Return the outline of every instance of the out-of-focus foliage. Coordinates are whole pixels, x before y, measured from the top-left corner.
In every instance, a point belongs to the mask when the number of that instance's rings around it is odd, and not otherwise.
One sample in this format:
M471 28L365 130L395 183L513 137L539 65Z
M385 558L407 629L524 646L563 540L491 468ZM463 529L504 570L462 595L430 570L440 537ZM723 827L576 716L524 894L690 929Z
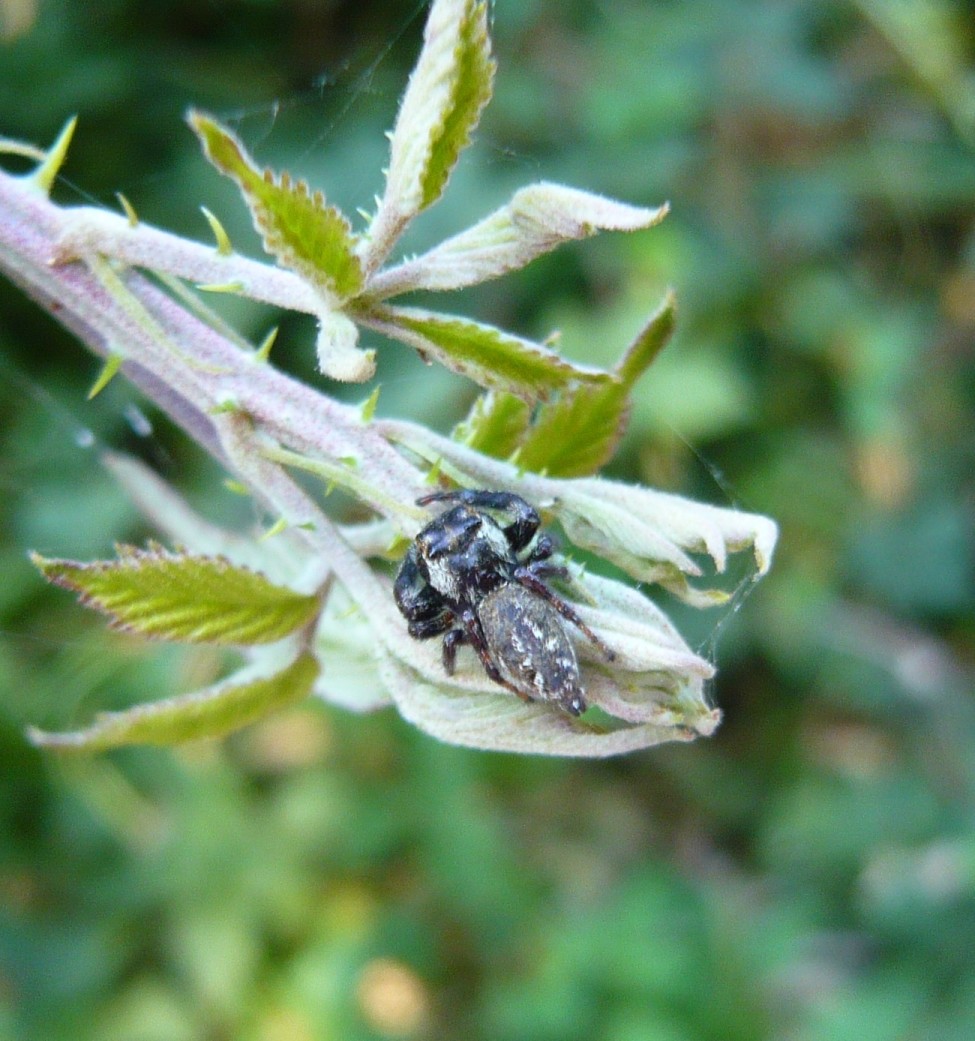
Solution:
M66 597L42 588L25 554L106 556L113 541L144 537L131 507L98 465L89 442L138 451L182 483L210 517L248 516L211 467L160 422L148 437L135 395L117 380L90 406L83 401L97 364L8 285L0 285L0 532L0 685L0 1039L487 1038L509 1041L968 1038L975 1018L975 706L975 434L975 237L974 24L962 0L536 2L494 5L497 95L446 199L407 246L418 249L500 205L527 176L575 184L647 206L669 197L674 213L652 233L580 244L478 293L471 305L482 318L538 337L557 327L570 357L608 365L670 282L679 298L678 334L638 387L632 423L613 475L770 513L783 525L776 567L740 613L716 612L698 639L716 645L724 726L712 740L601 764L545 762L461 752L414 734L391 713L358 719L311 704L220 744L63 760L25 746L24 723L66 728L93 714L214 681L222 665L209 649L176 658L104 631ZM42 0L34 26L0 47L0 134L48 143L71 111L82 117L59 198L128 196L145 220L208 234L196 203L226 200L218 215L236 242L252 242L239 204L201 160L181 116L192 101L227 121L259 158L323 184L348 209L371 188L423 18L417 4L264 2L212 3ZM470 406L472 387L382 344L380 413L421 415L448 430ZM310 327L283 327L274 356L308 377ZM232 316L259 341L274 316L241 307Z

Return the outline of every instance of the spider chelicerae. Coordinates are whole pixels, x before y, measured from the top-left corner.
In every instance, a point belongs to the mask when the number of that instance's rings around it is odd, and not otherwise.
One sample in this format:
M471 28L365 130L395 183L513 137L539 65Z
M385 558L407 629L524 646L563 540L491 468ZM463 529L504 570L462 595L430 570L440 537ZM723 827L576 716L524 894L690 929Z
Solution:
M526 700L552 701L571 715L579 716L587 707L575 650L562 619L574 624L610 661L614 656L570 605L551 590L544 580L550 577L568 578L567 569L551 562L555 544L547 534L536 535L541 522L537 511L521 497L504 491L460 490L429 494L417 500L419 506L441 503L453 505L421 529L405 556L393 587L397 606L407 620L409 634L420 641L443 635L442 661L448 676L453 674L458 646L468 644L474 649L490 679Z

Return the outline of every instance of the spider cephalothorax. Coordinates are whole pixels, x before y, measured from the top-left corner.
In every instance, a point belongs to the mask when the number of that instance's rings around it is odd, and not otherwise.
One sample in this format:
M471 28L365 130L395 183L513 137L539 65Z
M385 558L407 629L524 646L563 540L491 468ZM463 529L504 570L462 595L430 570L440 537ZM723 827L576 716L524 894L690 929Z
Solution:
M551 700L572 715L579 715L587 708L574 647L562 619L576 625L609 659L614 656L575 612L545 584L545 577L569 577L565 568L550 562L555 546L546 534L535 538L540 522L537 511L524 500L512 493L480 490L462 490L430 494L416 501L421 507L435 502L456 503L423 528L409 548L393 586L396 603L408 622L409 635L422 640L443 634L443 664L447 674L453 674L457 647L467 642L476 652L491 679L526 700Z

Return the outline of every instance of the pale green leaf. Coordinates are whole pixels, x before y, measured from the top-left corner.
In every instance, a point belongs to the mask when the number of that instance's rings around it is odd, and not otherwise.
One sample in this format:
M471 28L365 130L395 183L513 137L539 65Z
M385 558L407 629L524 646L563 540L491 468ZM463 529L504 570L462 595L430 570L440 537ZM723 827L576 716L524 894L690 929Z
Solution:
M720 720L720 713L706 705L700 681L688 683L689 691L677 700L677 708L655 710L651 704L641 715L650 721L606 727L573 718L541 702L526 703L499 688L489 693L450 688L444 683L433 683L394 659L383 661L383 677L403 717L435 738L451 744L488 750L533 754L598 758L616 755L672 741L686 741L713 733ZM628 699L618 698L613 704L625 705Z
M419 309L383 307L358 315L361 323L413 347L425 357L434 358L446 367L470 378L485 388L509 392L528 401L544 400L555 390L576 381L598 385L610 382L614 378L604 371L571 363L543 345L467 319L443 315Z
M363 272L354 248L355 240L348 221L337 208L327 205L321 192L312 192L304 181L292 181L287 172L276 175L269 170L260 170L234 135L214 120L198 112L190 112L189 121L202 142L206 156L215 167L238 184L250 210L256 228L261 235L266 250L282 264L342 300L358 295L363 286Z
M91 752L132 744L172 745L191 740L221 736L254 722L272 711L300 701L310 694L319 672L318 663L312 655L304 654L282 671L270 676L251 677L253 669L240 673L226 681L203 690L153 703L137 706L122 712L100 714L92 725L82 730L67 732L46 732L31 727L29 737L35 745L61 750Z
M555 511L570 541L617 565L639 582L658 582L693 606L706 607L726 602L730 594L722 588L693 586L688 579L702 579L705 573L691 555L707 554L717 574L724 573L730 553L751 549L757 569L751 580L761 577L769 568L778 533L776 523L765 517L737 510L706 505L662 492L600 479L584 479L560 483Z
M249 645L276 642L309 622L319 609L318 599L274 584L259 573L231 564L226 558L182 555L155 549L144 551L120 547L118 560L85 563L46 559L34 553L31 559L49 581L78 593L82 602L109 615L113 627L171 641L233 645Z
M510 202L479 222L424 253L378 274L370 284L370 292L376 296L387 297L410 290L450 290L481 283L525 266L538 257L569 241L590 237L603 230L632 231L653 227L667 215L668 206L645 208L628 205L599 195L556 184L541 182L516 191Z
M377 658L378 636L375 618L358 607L341 585L336 584L331 593L315 636L314 649L319 659L327 665L315 685L313 693L324 700L353 712L370 712L390 704L392 700L379 675Z

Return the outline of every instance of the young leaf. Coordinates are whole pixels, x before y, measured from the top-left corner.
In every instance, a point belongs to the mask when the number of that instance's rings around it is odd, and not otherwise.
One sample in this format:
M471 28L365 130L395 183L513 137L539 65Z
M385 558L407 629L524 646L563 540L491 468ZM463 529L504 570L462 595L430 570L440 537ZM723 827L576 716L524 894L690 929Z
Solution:
M507 391L520 398L531 401L547 398L553 390L575 381L600 385L614 379L609 373L568 362L546 347L481 323L413 308L382 307L356 316L362 324L413 347L424 356L431 356L448 368L470 378L485 388Z
M293 182L287 172L276 176L269 170L260 171L236 137L212 118L195 111L189 114L189 122L202 142L206 156L218 170L234 180L240 188L265 247L280 263L341 300L356 296L363 288L363 271L354 249L355 240L347 220L339 210L326 204L321 192L312 192L304 181Z
M365 382L375 374L375 351L358 349L358 328L342 311L322 311L319 317L319 327L316 339L316 352L319 370L325 375L343 382Z
M517 459L518 466L523 470L560 477L586 476L597 472L612 456L624 432L629 411L628 390L621 383L611 383L598 387L576 385L562 391L556 399L542 405L519 449Z
M274 710L298 702L309 695L318 676L319 666L313 655L303 654L284 670L268 677L250 678L251 669L204 690L114 713L101 713L90 727L77 731L52 733L30 728L29 737L35 745L63 750L91 752L132 744L170 745L196 739L218 737L252 723Z
M386 189L370 229L369 270L379 265L408 221L440 197L461 151L466 147L483 108L490 98L495 68L487 30L487 4L481 0L434 0L425 28L423 49L408 84L391 138L391 149Z
M673 293L668 293L663 302L628 348L614 370L617 380L599 385L574 384L562 390L556 398L540 405L530 423L524 405L510 394L488 394L479 399L467 420L454 433L454 439L499 458L509 458L516 448L518 465L524 470L562 477L587 476L596 472L611 458L624 432L630 409L630 393L635 383L666 343L674 328L675 302Z
M476 400L467 418L455 427L451 436L457 441L476 451L503 459L509 458L520 446L528 429L532 412L523 400L508 393L487 392Z
M654 208L635 207L584 191L556 184L541 182L516 191L510 202L481 221L423 254L378 274L370 284L370 293L378 297L388 297L411 289L450 290L477 284L524 267L536 258L566 242L593 236L600 230L633 231L653 227L665 217L669 209L667 204Z
M81 601L109 615L113 627L171 641L233 645L249 645L276 642L312 620L319 608L318 599L273 584L261 574L234 565L224 558L173 554L157 549L146 551L120 547L118 560L86 563L47 559L32 553L32 560L50 582L79 593Z
M768 571L778 532L776 524L767 517L695 502L674 495L601 479L588 479L561 483L554 509L571 542L613 562L639 582L658 582L692 606L707 607L727 601L729 594L721 588L692 586L687 578L701 579L704 571L689 554L707 554L718 574L725 572L729 553L751 549L756 567L753 581Z

